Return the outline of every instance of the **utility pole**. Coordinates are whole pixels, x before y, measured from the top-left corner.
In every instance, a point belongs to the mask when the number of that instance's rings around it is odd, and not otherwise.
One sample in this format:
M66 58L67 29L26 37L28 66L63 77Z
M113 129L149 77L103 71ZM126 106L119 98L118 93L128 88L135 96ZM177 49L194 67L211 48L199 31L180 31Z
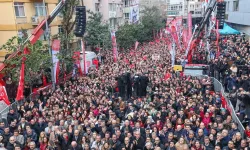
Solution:
M51 75L52 85L52 89L55 90L55 85L54 70L54 65L51 47L50 35L48 22L46 18L46 27L45 35L47 39L48 43L49 52L51 57L52 64L51 69ZM47 17L47 10L45 0L43 0L44 9L45 15L45 17Z

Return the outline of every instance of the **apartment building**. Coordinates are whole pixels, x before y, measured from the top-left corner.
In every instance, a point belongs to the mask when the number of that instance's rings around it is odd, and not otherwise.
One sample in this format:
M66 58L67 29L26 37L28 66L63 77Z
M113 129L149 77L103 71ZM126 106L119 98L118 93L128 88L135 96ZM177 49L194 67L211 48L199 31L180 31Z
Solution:
M86 6L87 10L90 10L94 12L100 12L103 16L103 21L109 23L111 29L115 29L124 23L123 12L123 4L122 0L84 0L84 5Z
M46 16L51 13L56 6L58 2L58 0L45 0L45 6L43 2L44 1L38 0L40 1L32 0L1 0L0 3L0 46L6 43L8 39L9 39L14 36L18 36L21 37L22 35L22 29L23 29L27 30L28 34L31 34L33 30L44 18ZM50 26L50 31L51 35L57 34L60 30L60 26L62 18L59 16L54 19L54 20ZM1 52L0 50L0 61L3 60L4 56L6 55L6 51L2 50ZM45 35L41 36L40 40L46 40L46 39Z
M250 18L249 20L250 13L249 0L225 0L226 4L226 11L225 20L229 25L238 30L242 32L243 32L249 36L250 36Z
M167 0L140 0L140 3L139 4L142 9L144 8L142 7L151 7L155 6L155 7L159 8L160 12L161 10L161 14L163 17L167 17Z
M198 22L202 16L203 11L202 4L203 0L167 0L167 15L170 16L183 16L185 22L187 18L189 12L192 13L192 17L194 20L194 22Z
M140 15L139 13L141 8L139 5L139 0L124 0L124 5L123 14L125 23L130 23L128 24L135 23L139 23L139 19Z

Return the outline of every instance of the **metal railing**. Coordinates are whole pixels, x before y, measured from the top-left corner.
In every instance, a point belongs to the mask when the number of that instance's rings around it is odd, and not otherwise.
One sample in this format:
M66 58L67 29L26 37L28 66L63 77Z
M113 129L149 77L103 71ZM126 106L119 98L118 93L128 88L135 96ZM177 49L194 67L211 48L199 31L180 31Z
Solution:
M225 94L224 88L221 82L219 82L216 78L212 77L209 77L212 79L214 87L214 91L216 92L220 92L221 93L221 97L222 95L225 99L226 103L226 109L229 110L230 113L234 122L236 122L238 124L238 128L243 136L244 134L245 136L245 129L240 120L236 114L233 106L231 102L228 98L226 92Z

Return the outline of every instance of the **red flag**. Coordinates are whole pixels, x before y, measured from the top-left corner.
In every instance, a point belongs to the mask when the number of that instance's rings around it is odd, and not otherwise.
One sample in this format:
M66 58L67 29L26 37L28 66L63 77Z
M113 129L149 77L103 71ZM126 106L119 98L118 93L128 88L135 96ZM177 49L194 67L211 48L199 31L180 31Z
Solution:
M43 86L47 86L47 80L45 75L43 73L42 77L43 81Z
M172 26L171 29L172 30L171 33L172 36L175 41L175 42L179 49L181 49L179 42L177 33L176 28L175 26Z
M0 101L5 101L3 102L7 105L10 105L10 101L9 101L5 87L5 85L4 87L1 83L0 85Z
M24 97L23 92L24 94L25 75L25 63L26 57L24 57L23 56L22 61L20 72L19 83L17 93L16 100L19 101L23 99ZM24 54L28 54L29 52L27 48L24 48Z
M188 33L187 29L183 29L182 41L183 41L184 48L186 49L188 45L188 41L187 43L188 40L187 37L188 39L187 35Z

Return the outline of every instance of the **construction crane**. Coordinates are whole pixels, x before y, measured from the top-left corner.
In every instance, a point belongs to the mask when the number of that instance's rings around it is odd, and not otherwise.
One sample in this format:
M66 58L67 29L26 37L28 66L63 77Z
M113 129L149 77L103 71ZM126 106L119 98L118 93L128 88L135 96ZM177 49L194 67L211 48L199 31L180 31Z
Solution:
M38 39L42 36L46 29L46 27L50 25L55 18L63 8L66 5L67 1L68 0L61 0L59 3L51 13L48 17L47 17L36 27L32 33L22 44L26 49L25 45L29 42L32 44L36 43ZM24 50L19 50L15 52L14 52L6 58L8 60L14 57L18 54L22 52ZM6 67L4 63L0 65L0 72Z
M211 0L209 4L200 23L197 27L196 27L194 32L195 32L190 40L190 45L187 55L188 63L191 64L192 64L192 57L193 51L195 51L202 38L205 36L204 31L205 26L209 20L215 7L216 7L217 1L215 0Z

